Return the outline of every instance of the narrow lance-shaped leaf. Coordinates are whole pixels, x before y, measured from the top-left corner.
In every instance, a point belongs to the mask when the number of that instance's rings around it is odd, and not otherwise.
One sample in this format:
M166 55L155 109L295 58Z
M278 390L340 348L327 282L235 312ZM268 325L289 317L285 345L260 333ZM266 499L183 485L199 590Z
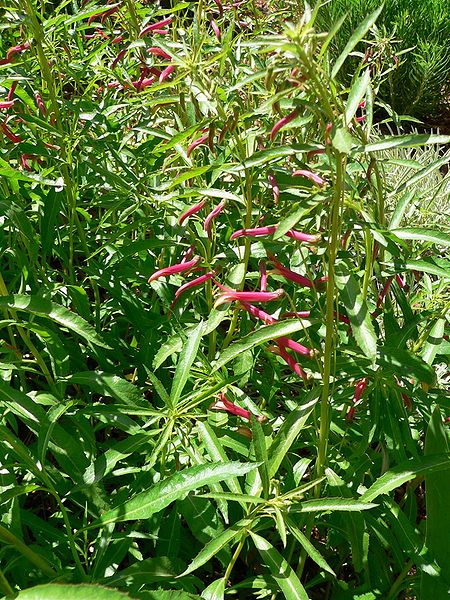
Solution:
M195 466L176 473L153 486L148 490L140 493L101 516L85 529L89 529L113 523L150 518L154 514L160 511L177 499L184 497L187 493L198 488L225 480L230 477L243 475L256 468L255 464L232 462L226 464L217 463Z
M172 407L176 406L189 376L192 365L197 355L202 335L203 335L203 321L201 321L189 337L183 347L177 366L174 377L170 394L170 400Z
M433 363L437 353L440 345L443 339L445 326L445 319L441 318L436 321L432 328L425 344L421 353L421 357L430 367Z
M369 69L366 69L362 76L357 79L352 86L350 90L345 111L345 121L347 125L349 124L355 115L360 103L365 95L370 81L370 73Z
M379 478L375 482L359 499L363 502L370 502L379 496L390 492L419 475L432 473L440 471L448 471L450 468L450 453L433 455L412 459L402 463L385 473Z
M314 323L310 320L298 320L287 320L271 325L261 327L257 330L243 337L229 346L219 357L213 366L213 372L217 370L244 352L261 344L279 338L277 337L288 336L295 332L310 326Z
M336 266L336 285L340 292L340 296L343 304L345 306L356 341L367 357L374 361L376 357L377 349L377 337L373 326L369 309L367 303L363 297L356 277L348 271L347 267L342 263Z
M443 578L432 577L427 572L422 572L421 589L420 599L425 600L440 600L448 597L449 593L450 556L449 534L450 528L450 513L448 509L448 502L450 495L450 473L430 472L425 475L426 505L427 516L426 523L426 545L433 556L435 556L442 571ZM448 435L444 427L440 407L436 406L432 414L427 430L425 442L425 455L430 456L442 453L449 453Z
M92 326L81 317L66 308L54 303L47 299L34 295L12 295L8 296L0 297L0 307L11 308L9 309L20 310L48 318L55 322L59 325L68 329L92 343L105 348L110 348Z
M355 47L362 39L368 30L373 26L384 7L382 3L375 11L368 15L351 36L344 49L336 61L332 70L331 77L335 78L349 54L350 54Z
M251 531L249 532L263 561L269 569L270 573L277 583L286 600L309 600L308 594L298 578L295 572L289 564L275 548L264 538Z

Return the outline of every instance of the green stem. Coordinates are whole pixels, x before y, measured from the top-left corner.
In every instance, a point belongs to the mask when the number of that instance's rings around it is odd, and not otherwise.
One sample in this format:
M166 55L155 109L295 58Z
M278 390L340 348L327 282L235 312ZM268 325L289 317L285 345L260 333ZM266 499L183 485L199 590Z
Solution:
M57 574L46 560L32 550L23 542L7 529L0 524L0 540L9 545L14 547L17 551L29 560L33 564L49 577L56 577Z
M320 405L320 418L318 451L316 467L316 476L320 477L323 475L327 459L328 441L330 426L330 414L329 403L330 383L335 347L335 323L334 316L335 294L335 261L338 249L339 237L339 214L343 192L344 178L344 169L343 158L340 153L336 153L336 173L334 185L334 196L331 209L331 233L328 246L328 276L326 296L326 332L323 375L323 384ZM320 488L315 491L317 496L320 492Z
M405 565L403 569L398 576L394 582L385 600L395 600L398 596L399 589L408 573L414 564L414 560L409 560Z
M246 539L248 535L246 531L245 533L243 533L239 543L228 565L223 578L225 582L227 582L229 578L233 568L243 548Z
M19 325L19 319L17 313L13 308L8 308L10 315L16 322L17 331L30 352L33 356L38 364L49 386L56 395L59 395L56 388L55 382L42 356L31 340L27 331ZM1 273L0 274L0 296L8 296L9 294L5 283Z
M11 587L4 574L2 570L0 570L0 590L4 595L8 597L10 596L14 596L14 591Z

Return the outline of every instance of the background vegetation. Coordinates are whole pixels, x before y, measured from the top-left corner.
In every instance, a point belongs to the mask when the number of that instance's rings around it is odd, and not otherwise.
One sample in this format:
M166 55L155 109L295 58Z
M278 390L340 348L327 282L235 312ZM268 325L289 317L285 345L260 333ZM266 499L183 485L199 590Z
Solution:
M331 7L219 2L178 3L171 7L128 1L100 6L11 0L3 9L0 72L0 206L1 410L0 439L0 594L22 600L101 599L181 600L234 598L343 599L444 598L449 590L448 517L449 316L448 135L402 131L397 121L375 124L380 82L394 73L390 55L378 54L376 73L354 50L379 44L375 23L386 16L381 7L361 18L339 47L341 31L315 27Z

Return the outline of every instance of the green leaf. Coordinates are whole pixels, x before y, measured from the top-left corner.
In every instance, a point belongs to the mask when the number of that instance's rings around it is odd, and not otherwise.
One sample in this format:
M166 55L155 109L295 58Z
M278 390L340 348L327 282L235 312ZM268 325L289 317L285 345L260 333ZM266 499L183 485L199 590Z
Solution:
M408 148L433 144L448 144L450 141L450 136L430 134L410 134L412 135L396 136L390 136L381 139L375 142L353 148L353 153L358 154L396 148Z
M258 470L263 488L263 495L266 499L269 494L269 486L270 484L268 468L268 455L264 433L260 423L252 413L251 415L251 419L253 438L253 444L256 461L259 463Z
M323 146L316 144L296 144L298 145L286 146L281 146L254 153L251 157L241 164L227 170L230 172L237 172L259 166L268 163L273 164L275 160L301 152L308 152L317 149L322 149Z
M400 229L391 229L390 231L400 239L418 241L426 241L445 246L450 246L450 235L443 233L445 232L435 231L423 228L402 228Z
M54 303L47 299L34 295L18 295L4 296L0 297L0 307L23 311L51 319L59 325L72 331L95 345L110 349L110 346L105 343L101 337L91 325L81 317L66 308Z
M443 339L445 327L446 320L442 318L436 321L431 330L424 346L421 353L421 357L428 365L432 365Z
M408 460L388 471L378 478L372 486L362 494L359 501L366 502L370 502L382 494L386 494L395 489L419 475L443 471L450 469L450 453L415 458Z
M369 309L367 303L363 297L357 279L347 268L342 262L336 266L336 286L340 292L340 297L349 317L353 334L358 344L366 356L373 361L375 360L377 351L377 337L373 325Z
M281 322L266 326L262 326L257 330L243 337L229 346L218 358L213 365L212 372L214 372L244 352L261 344L282 336L288 336L295 332L311 326L314 322L310 320L301 319L291 320L288 319Z
M382 3L376 10L367 16L354 32L347 43L344 49L337 59L332 70L331 77L335 78L348 56L359 42L360 42L368 30L373 26L384 7Z
M420 599L425 600L440 600L448 597L450 578L450 549L449 545L450 515L448 508L448 501L450 497L450 474L443 474L439 472L425 474L426 506L426 545L431 554L436 557L442 573L442 578L433 577L427 573L422 572L421 587ZM440 407L436 406L431 417L426 434L425 443L425 456L441 455L445 453L449 456L448 461L450 469L450 460L448 435L443 425L443 420Z
M140 591L136 597L137 592L134 592L134 597L138 600L200 600L199 596L188 593L184 591L174 590L168 590L158 589L154 591Z
M369 510L379 505L367 502L360 499L356 500L348 498L336 497L338 498L327 498L316 500L309 500L293 504L290 509L290 513L303 513L329 511L358 512L364 510Z
M123 600L130 599L129 595L110 588L97 585L82 584L74 585L58 583L59 584L49 584L41 585L21 591L17 597L17 600Z
M175 407L182 393L190 374L190 370L195 359L196 358L203 332L204 323L201 321L186 341L181 352L176 369L170 394L171 407Z
M229 528L205 545L193 560L186 570L178 576L182 577L194 571L207 562L234 539L238 535L245 532L253 523L252 519L242 519Z
M101 395L113 398L119 402L129 405L142 405L143 401L143 395L141 390L125 379L113 374L99 371L87 371L74 374L64 379L67 383L73 384L77 384L91 388L92 390Z
M340 153L345 154L349 154L355 144L355 139L351 135L347 129L343 127L333 128L331 134L331 139L333 147L337 149Z
M311 542L302 532L293 520L287 515L284 516L285 522L289 530L297 540L307 553L310 558L323 570L336 577L336 575L332 568L328 564L321 554Z
M450 261L448 269L442 268L431 259L424 259L420 260L410 260L403 262L397 261L384 263L386 267L393 268L395 273L402 273L406 271L412 271L425 272L446 279L450 279Z
M278 585L286 600L309 600L308 594L298 578L295 572L289 564L275 548L264 538L251 531L249 532L262 559L269 569L272 576Z
M201 597L204 600L223 600L225 592L225 580L222 578L213 582L202 592Z
M320 389L316 389L311 400L306 398L302 407L289 413L276 435L268 451L269 469L269 477L271 478L275 476L284 458L292 445L297 438L304 427L316 404L320 395Z
M400 224L407 209L410 203L416 196L416 190L412 190L404 193L398 202L396 206L393 214L390 221L389 226L390 230L397 228Z
M146 491L140 493L101 516L85 529L90 529L108 524L149 518L154 514L162 510L174 501L183 497L191 491L207 485L225 480L230 477L243 475L256 468L255 464L231 462L226 464L217 463L195 466L176 473L158 483Z
M436 379L436 375L433 369L420 357L407 350L388 347L382 347L376 358L376 363L382 368L384 373L392 373L400 376L409 378L413 377L420 381L429 385L433 385Z
M345 113L345 122L347 126L351 121L355 115L359 105L365 95L370 82L370 70L366 69L361 77L357 78L353 84L350 90L346 106Z
M395 191L395 194L399 193L408 188L416 184L436 170L439 169L450 161L450 155L443 157L421 169L405 182L400 185Z

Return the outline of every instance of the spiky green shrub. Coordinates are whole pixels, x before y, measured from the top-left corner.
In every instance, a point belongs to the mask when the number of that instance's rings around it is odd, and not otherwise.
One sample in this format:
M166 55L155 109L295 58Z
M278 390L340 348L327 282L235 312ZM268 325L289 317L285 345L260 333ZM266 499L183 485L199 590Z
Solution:
M357 49L361 54L352 61L348 62L347 67L341 74L345 82L351 81L353 69L362 55L366 54L367 64L371 65L373 72L381 74L377 82L380 86L379 99L387 103L400 115L409 115L439 125L439 119L449 116L450 70L450 3L446 0L386 0L375 28L375 38L361 43ZM337 56L343 49L351 34L363 20L367 14L383 4L381 0L332 0L319 12L318 21L320 27L329 30L343 17L341 26L331 42L330 49L333 56ZM383 64L382 75L379 71Z

